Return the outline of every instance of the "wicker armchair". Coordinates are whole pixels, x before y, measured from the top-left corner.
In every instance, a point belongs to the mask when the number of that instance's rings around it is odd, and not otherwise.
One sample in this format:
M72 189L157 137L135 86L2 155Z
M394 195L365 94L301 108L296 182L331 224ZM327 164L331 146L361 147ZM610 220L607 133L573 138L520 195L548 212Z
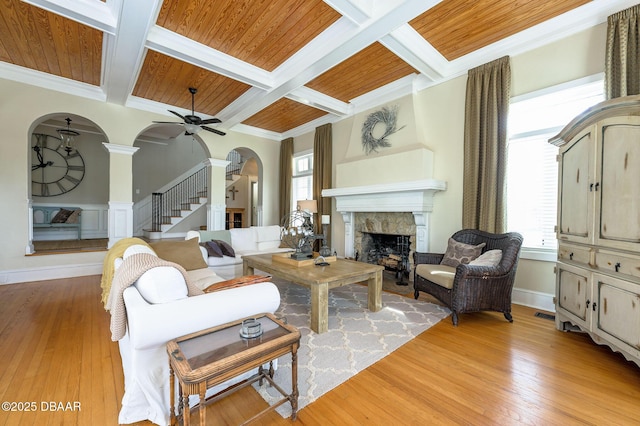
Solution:
M478 266L466 264L459 264L455 269L451 267L438 267L445 254L425 253L414 252L414 285L415 291L414 296L417 300L420 291L430 294L448 306L452 311L452 322L455 327L458 323L458 314L486 310L501 312L509 322L514 322L511 313L511 296L523 237L518 233L493 234L477 230L466 229L457 232L451 237L456 241L467 244L476 245L486 243L483 252L495 249L502 249L502 257L496 266ZM417 268L421 264L429 264L430 274L423 273L426 268ZM448 280L442 279L445 274L449 274ZM429 280L424 275L436 281L440 283Z

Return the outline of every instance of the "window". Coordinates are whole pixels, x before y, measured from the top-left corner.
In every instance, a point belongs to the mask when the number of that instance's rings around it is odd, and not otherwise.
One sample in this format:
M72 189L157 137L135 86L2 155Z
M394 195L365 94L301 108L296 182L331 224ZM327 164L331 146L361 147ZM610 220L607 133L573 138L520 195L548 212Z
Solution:
M298 200L309 200L313 199L313 153L308 152L294 156L293 161L292 202L291 211L296 210Z
M523 248L538 251L555 251L557 247L555 228L557 212L557 160L558 148L547 142L549 138L559 133L575 116L604 99L603 90L603 80L579 81L547 89L512 99L510 104L507 179L507 230L520 232L524 238Z

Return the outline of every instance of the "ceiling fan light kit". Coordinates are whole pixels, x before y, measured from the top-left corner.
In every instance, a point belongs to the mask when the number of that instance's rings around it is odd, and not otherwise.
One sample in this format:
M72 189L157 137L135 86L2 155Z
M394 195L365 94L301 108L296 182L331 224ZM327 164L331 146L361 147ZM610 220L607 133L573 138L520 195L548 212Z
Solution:
M191 114L183 116L177 112L171 110L167 110L171 113L182 119L183 123L173 122L166 122L154 121L154 123L161 124L173 124L182 125L185 129L185 135L194 135L198 133L202 130L205 130L222 136L226 135L226 133L216 129L206 126L209 124L214 124L221 123L221 120L217 118L203 119L195 114L195 95L197 92L197 88L190 87L189 90L192 102Z

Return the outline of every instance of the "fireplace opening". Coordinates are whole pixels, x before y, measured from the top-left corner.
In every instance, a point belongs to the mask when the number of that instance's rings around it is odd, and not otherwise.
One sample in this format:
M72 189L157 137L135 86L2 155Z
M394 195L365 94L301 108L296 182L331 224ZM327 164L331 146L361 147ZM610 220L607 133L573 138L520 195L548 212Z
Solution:
M408 285L407 280L411 269L410 260L410 235L387 234L381 233L362 232L362 239L361 241L362 249L360 261L384 266L386 271L394 273L397 280L396 285Z

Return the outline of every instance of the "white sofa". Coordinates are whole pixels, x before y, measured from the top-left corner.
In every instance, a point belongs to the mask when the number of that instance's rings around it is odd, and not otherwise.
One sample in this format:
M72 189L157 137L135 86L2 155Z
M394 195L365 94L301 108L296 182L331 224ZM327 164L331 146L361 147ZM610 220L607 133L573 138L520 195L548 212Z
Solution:
M246 228L236 228L228 230L210 231L188 231L185 239L198 238L199 243L203 243L213 240L221 240L226 242L231 245L235 253L234 257L224 255L220 257L208 256L206 261L210 268L217 274L225 279L230 279L238 277L242 275L242 256L247 255L292 251L292 248L280 248L281 243L280 239L281 227L277 225L269 226L257 226Z
M187 334L265 312L274 313L280 304L280 295L276 286L269 282L265 282L186 298L186 286L179 271L178 279L170 279L171 272L160 267L148 270L131 286L125 289L123 294L127 315L127 328L125 336L119 342L125 380L125 391L119 416L119 424L127 424L147 420L160 425L169 424L170 416L168 357L166 351L166 343L174 338ZM207 268L203 270L188 271L190 275L195 272L195 278L203 283L203 274L210 274L205 281L224 281L212 271ZM209 390L207 396L217 393L228 386L249 376L252 372L248 373ZM123 263L122 258L118 258L115 263L116 268ZM143 295L150 299L164 303L149 303ZM174 278L177 269L173 268ZM192 405L197 401L193 397ZM123 258L128 257L126 251Z

